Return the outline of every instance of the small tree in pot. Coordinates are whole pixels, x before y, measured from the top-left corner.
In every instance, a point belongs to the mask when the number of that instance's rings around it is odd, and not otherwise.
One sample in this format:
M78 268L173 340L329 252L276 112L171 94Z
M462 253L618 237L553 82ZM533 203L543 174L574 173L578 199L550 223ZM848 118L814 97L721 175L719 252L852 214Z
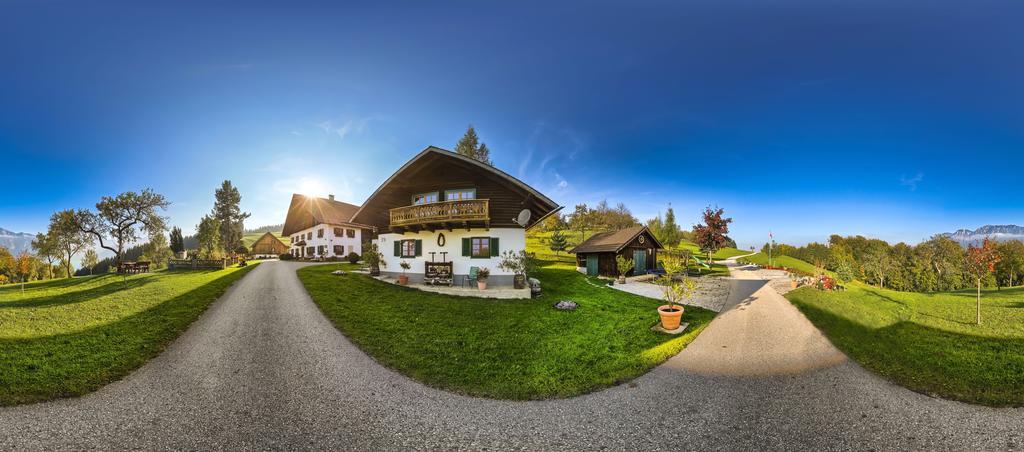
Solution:
M399 277L398 281L400 285L408 285L408 276L404 273L412 267L408 262L404 261L399 262L403 272Z
M386 262L384 262L376 244L370 244L365 250L362 257L365 263L369 266L370 274L372 276L380 276L380 266L385 265L386 267Z
M487 281L489 277L490 271L488 268L484 267L478 270L477 277L478 286L479 290L486 290L487 286Z
M529 274L533 273L536 267L536 262L532 255L523 250L518 252L509 250L502 253L500 262L497 267L514 274L514 286L517 290L526 288L526 280Z
M625 257L621 255L616 255L616 259L617 271L618 275L617 283L621 284L625 284L626 280L626 275L633 267L633 260Z
M659 306L658 310L662 326L666 330L674 330L679 327L684 310L681 302L692 298L696 288L695 284L692 279L684 276L680 281L674 277L684 272L682 261L675 255L666 255L662 260L666 273L658 280L662 286L663 298L668 304Z

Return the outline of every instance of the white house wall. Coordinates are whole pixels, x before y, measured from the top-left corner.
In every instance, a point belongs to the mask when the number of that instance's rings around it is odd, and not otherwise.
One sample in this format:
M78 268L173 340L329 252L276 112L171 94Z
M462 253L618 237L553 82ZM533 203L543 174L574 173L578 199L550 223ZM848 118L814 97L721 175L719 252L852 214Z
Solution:
M353 252L362 255L361 242L361 230L350 226L322 224L304 230L287 237L290 241L291 245L289 246L291 254L298 257L303 256L300 248L314 247L314 253L318 246L326 246L326 257L344 257L348 255L350 247ZM345 247L345 252L337 256L334 252L334 245L340 245ZM306 241L305 245L301 247L294 245L294 238L301 235L300 241ZM345 235L345 230L355 230L355 236L350 238ZM334 228L341 228L342 235L337 237L334 233ZM317 230L324 229L324 235L321 239L317 235ZM312 239L305 238L308 233L312 233Z
M519 228L509 228L473 229L469 230L456 228L451 231L446 230L411 232L403 234L387 233L379 235L377 243L385 264L381 269L382 273L392 276L403 274L399 263L406 260L412 267L405 272L412 282L421 282L425 271L425 262L431 260L431 252L435 253L434 258L439 263L444 260L452 262L455 276L455 284L460 284L464 276L468 275L471 267L489 268L490 272L489 283L495 285L512 285L514 274L498 268L501 253L510 250L520 252L526 249L525 229ZM498 237L499 256L487 258L474 258L462 255L462 239L474 237ZM394 241L411 239L422 239L422 255L414 258L394 257ZM439 246L438 242L439 233L445 235L445 246ZM442 259L441 251L447 251L446 259Z

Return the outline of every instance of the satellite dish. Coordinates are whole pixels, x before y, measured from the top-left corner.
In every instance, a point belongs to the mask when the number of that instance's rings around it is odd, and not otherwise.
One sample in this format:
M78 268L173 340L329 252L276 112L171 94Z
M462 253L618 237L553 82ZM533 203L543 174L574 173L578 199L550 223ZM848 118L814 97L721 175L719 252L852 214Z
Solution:
M526 227L528 223L531 218L532 212L528 209L523 209L513 221L522 227Z

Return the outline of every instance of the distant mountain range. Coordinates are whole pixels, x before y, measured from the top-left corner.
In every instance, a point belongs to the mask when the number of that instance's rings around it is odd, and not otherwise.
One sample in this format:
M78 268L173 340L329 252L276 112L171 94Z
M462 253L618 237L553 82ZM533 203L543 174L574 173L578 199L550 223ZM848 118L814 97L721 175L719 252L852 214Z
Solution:
M17 233L1 228L0 229L0 247L3 247L9 250L12 254L16 255L20 252L30 250L31 242L34 238L34 234L28 233Z
M990 238L997 241L1024 240L1024 227L1013 225L986 225L975 230L961 229L955 232L940 234L943 236L948 237L964 246L980 244L985 238Z

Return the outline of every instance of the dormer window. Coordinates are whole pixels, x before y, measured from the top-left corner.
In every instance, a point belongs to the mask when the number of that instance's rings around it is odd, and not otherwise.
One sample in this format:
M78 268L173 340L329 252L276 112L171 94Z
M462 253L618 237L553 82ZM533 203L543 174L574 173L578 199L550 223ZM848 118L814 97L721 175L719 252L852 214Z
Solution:
M412 200L412 205L422 205L427 204L434 203L438 202L439 198L439 192L429 192L427 193L422 193L413 195Z
M448 201L467 200L476 198L476 189L454 189L452 190L445 190L445 200Z

